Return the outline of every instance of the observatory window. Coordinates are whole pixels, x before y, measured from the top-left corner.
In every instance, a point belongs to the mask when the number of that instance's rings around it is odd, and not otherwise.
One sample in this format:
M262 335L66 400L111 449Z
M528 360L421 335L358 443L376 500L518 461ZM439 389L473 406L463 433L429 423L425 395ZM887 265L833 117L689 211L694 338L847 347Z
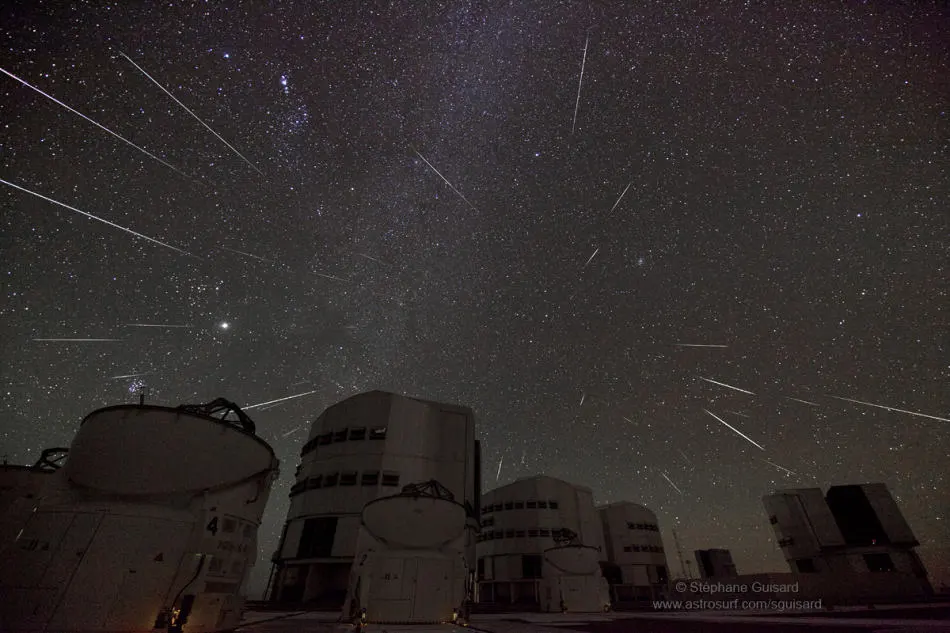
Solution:
M526 507L529 509L536 509L537 507L537 502L532 500L528 501L527 500Z
M540 537L550 537L551 535L551 530L547 529L540 529L539 532Z
M504 533L504 538L515 538L515 530L505 530Z
M298 553L298 558L327 557L331 555L338 519L337 517L319 517L321 518L306 519L299 544Z
M236 531L237 524L235 519L226 517L223 522L222 531L226 533L232 533Z
M558 509L559 505L557 501L551 499L548 503L549 508L552 509Z
M208 566L208 571L212 573L216 573L221 571L223 564L223 559L216 557L212 557L210 562Z
M317 437L317 445L329 445L332 441L332 433L326 433Z
M527 533L528 538L538 538L539 536L539 531L535 529L536 530L528 530Z
M231 575L238 575L242 573L244 568L244 561L241 559L237 559L232 562L231 568Z
M540 578L542 577L542 555L522 555L522 577L527 579Z
M366 436L366 428L364 427L362 428L355 428L350 430L349 439L352 441L356 441L365 440Z
M307 489L318 489L322 487L322 480L323 478L321 474L316 476L308 479L307 482Z
M398 473L384 472L382 475L382 486L393 487L398 487L400 477Z
M792 538L783 538L785 539L780 539L777 544L781 548L785 547L790 546L795 542Z
M495 504L491 507L493 512L497 512L502 511L503 507L502 504Z
M502 531L494 531L493 534L493 538L499 540L504 538L504 535Z
M337 430L333 435L333 442L343 442L347 440L348 434L348 429Z
M494 517L487 517L482 520L482 527L488 527L493 525L494 523Z
M778 523L778 520L776 515L771 515L769 518L769 520L770 524L774 525Z
M548 505L547 501L539 501L538 504L538 508L541 509L547 509Z
M509 501L504 503L504 510L512 510L514 506L514 503Z
M330 487L334 487L338 484L339 475L338 473L330 473L325 476L323 483L324 488Z
M624 552L632 552L632 547L630 546L624 546L623 549Z
M382 440L386 438L387 432L387 427L375 427L370 430L369 439L374 440Z
M524 538L526 534L524 530L516 530L515 533L515 537L518 538Z
M253 525L249 523L244 525L243 532L243 537L246 539L253 537Z
M341 486L353 486L357 484L358 478L358 473L355 471L348 471L342 473L340 477L339 484Z
M368 471L362 473L361 482L361 486L377 486L379 483L379 477L380 473L377 471Z
M524 502L518 501L517 500L514 504L514 508L517 509L524 509Z
M485 561L484 557L478 559L477 564L477 579L481 581L485 579Z

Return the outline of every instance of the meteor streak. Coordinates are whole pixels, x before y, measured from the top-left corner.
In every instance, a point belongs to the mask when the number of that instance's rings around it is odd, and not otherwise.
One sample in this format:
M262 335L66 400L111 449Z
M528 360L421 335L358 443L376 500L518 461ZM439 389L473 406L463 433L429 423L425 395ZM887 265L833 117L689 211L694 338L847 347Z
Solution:
M337 277L330 275L320 273L316 273L318 276L333 280L344 282L347 282L348 280Z
M38 342L115 342L120 341L123 339L107 338L34 338L31 340Z
M580 401L579 406L583 406L584 402L586 398L586 392L582 392L582 395Z
M871 403L853 399L834 396L830 396L836 399L882 409L894 412L898 412L920 417L931 419L944 422L950 422L950 419L919 413L901 409Z
M730 425L721 418L710 411L705 409L703 409L706 413L713 417L734 432L761 450L765 451L764 447L763 447L734 427Z
M585 264L585 267L590 264L590 263L598 253L599 251L599 246L592 254Z
M80 210L76 208L20 186L2 179L0 179L0 183L2 183L19 190L52 203L63 207L92 219L103 223L159 245L170 249L190 257L195 257L183 250L149 237L99 217Z
M792 397L787 397L788 399L801 403L815 407L819 407L820 405L816 403L801 399Z
M583 51L581 71L580 72L576 101L572 126L572 135L576 128L576 123L579 106L579 103L581 92L583 78L589 41L589 34L585 40L585 46Z
M678 493L683 494L683 491L677 487L675 483L664 473L661 472L661 476L675 489Z
M476 207L466 199L464 195L449 182L418 150L412 149L446 184L471 208L477 211Z
M177 328L192 329L195 327L191 325L163 324L157 324L135 323L128 323L123 325L127 327L136 327L159 328Z
M113 131L55 98L43 91L4 69L0 67L0 71L24 85L37 92L61 106L74 113L127 144L143 153L183 176L192 180L192 177L160 158L137 145Z
M707 378L700 377L701 380L724 387L740 392L750 395L755 395L753 392L749 391Z
M287 437L298 431L301 427L302 426L298 426L293 429L283 434L282 433L282 437Z
M499 480L503 462L504 455L503 457L503 454L499 462L497 471L496 476L496 482Z
M767 459L763 459L762 461L768 464L785 472L787 476L792 475L798 476L798 473L796 473Z
M619 204L622 199L632 184L632 180L623 191L611 209L608 213L609 214L613 212Z
M109 380L115 380L131 378L141 376L148 375L154 372L145 372L141 373L135 373L127 375L123 375L115 376L110 377Z
M223 143L260 175L265 176L262 172L236 149L209 126L170 92L129 57L120 51L119 54L127 60L164 92Z
M275 263L271 260L265 259L265 258L242 251L222 246L218 248L220 248L223 250L238 254L256 259L262 261L269 263Z
M357 253L359 256L372 261L382 264L385 264L381 260L362 253Z
M699 348L727 348L727 345L713 344L690 344L678 343L674 345L678 347Z
M317 390L312 390L304 393L293 395L269 401L246 406L242 407L242 410L246 411L255 408L259 408L264 406L281 402L297 398L306 396L317 392Z

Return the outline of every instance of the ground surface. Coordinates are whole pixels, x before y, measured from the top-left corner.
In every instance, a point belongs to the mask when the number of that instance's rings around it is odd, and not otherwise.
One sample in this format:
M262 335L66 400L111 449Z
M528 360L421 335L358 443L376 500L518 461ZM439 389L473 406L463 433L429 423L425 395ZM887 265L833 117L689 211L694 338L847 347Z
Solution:
M474 616L468 631L488 633L690 633L721 632L754 633L758 631L793 633L816 630L825 633L855 633L866 632L899 633L950 632L950 604L934 605L792 614L761 614L710 612L674 613L615 613L604 615L549 614L531 613L486 614ZM298 612L249 612L237 633L343 633L354 629L337 622L337 614ZM466 630L456 627L423 627L384 625L370 625L365 633L438 633Z

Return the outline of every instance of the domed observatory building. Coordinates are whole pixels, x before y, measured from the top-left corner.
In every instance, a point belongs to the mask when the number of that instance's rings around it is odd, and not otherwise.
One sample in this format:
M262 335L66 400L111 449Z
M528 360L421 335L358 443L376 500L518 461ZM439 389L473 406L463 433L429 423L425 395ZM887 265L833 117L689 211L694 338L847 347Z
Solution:
M357 553L376 547L377 538L363 527L364 506L373 516L366 526L378 530L379 510L393 507L397 515L408 502L397 501L370 509L370 501L400 494L405 486L434 481L451 494L453 501L465 509L464 530L452 544L462 552L472 584L474 580L475 547L480 499L480 466L473 411L461 406L417 399L377 390L353 396L326 409L314 423L308 439L301 452L301 461L291 493L290 509L274 562L268 594L272 600L336 609L343 608Z
M485 493L482 508L482 529L477 547L478 602L502 605L540 606L543 611L595 612L610 608L609 587L601 572L600 561L604 559L603 533L590 489L547 476L537 476L520 480Z
M607 559L603 567L604 573L611 587L612 597L615 603L639 602L658 599L668 594L668 572L667 561L657 517L649 508L632 502L621 501L597 508L603 528Z
M62 632L226 631L240 623L246 579L257 554L257 530L279 465L270 446L255 435L254 423L235 405L221 399L205 405L186 405L176 408L141 405L121 405L98 410L84 418L64 460L47 460L49 469L62 465L48 476L17 538L0 551L0 628L5 631L51 631Z

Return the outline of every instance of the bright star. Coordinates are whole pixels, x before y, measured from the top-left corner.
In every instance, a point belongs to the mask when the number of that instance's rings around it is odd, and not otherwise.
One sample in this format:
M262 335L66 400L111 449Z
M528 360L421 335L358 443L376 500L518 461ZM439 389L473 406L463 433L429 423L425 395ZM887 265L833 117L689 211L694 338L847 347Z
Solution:
M231 325L227 322L224 322L220 323L220 328L225 330L229 328L230 326Z

